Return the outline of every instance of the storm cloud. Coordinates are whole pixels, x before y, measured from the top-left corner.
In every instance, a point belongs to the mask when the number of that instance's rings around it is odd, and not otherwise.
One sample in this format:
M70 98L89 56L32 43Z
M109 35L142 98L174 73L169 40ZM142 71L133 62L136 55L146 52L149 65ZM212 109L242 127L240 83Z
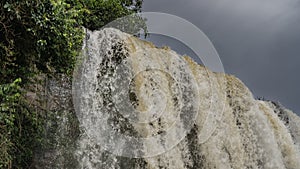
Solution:
M268 99L281 102L286 107L292 110L300 115L300 103L299 99L300 93L300 76L298 75L300 71L300 0L145 0L143 6L143 12L161 12L173 14L183 18L191 22L201 29L209 38L217 49L224 66L225 72L236 76L242 80L250 89L254 93L255 97L264 97Z

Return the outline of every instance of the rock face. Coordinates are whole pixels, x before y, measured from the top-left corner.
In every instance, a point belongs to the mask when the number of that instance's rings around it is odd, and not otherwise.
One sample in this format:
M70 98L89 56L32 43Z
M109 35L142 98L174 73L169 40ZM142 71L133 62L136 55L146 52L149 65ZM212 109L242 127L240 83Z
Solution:
M114 29L106 29L89 33L83 48L83 56L74 77L73 90L73 102L81 131L81 135L77 142L77 146L74 156L78 168L129 169L137 168L156 169L167 169L232 168L240 169L245 168L288 168L293 169L300 168L300 118L292 112L273 102L255 100L247 87L238 79L233 76L212 72L203 66L197 64L188 57L183 57L167 48L157 48L153 44L143 41Z

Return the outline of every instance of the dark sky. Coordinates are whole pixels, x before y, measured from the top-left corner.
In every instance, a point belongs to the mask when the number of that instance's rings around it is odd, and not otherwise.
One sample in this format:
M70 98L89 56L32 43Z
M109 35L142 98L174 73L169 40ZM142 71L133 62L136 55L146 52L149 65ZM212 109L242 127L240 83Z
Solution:
M264 97L271 100L278 101L288 108L292 110L300 116L300 76L298 75L300 72L300 0L144 0L143 8L143 12L163 12L179 16L191 22L201 29L211 40L219 54L225 69L225 72L236 76L242 80L250 89L256 97ZM180 47L175 50L177 44L168 44L167 38L163 36L162 40L174 50L182 54L184 53L191 54L185 51L182 52ZM153 35L150 39L157 40L158 38Z

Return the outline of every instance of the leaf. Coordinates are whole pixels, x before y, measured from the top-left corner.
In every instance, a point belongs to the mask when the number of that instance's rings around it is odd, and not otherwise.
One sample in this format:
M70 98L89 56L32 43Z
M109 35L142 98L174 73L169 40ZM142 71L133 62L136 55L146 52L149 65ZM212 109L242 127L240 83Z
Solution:
M5 9L10 7L11 6L7 1L6 4L4 6Z

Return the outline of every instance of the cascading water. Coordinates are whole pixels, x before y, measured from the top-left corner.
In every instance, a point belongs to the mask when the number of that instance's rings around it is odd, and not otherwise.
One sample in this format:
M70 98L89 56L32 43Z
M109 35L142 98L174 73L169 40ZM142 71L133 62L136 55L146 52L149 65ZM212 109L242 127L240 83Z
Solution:
M195 169L202 168L271 168L289 168L293 169L300 168L300 126L300 118L288 110L272 102L255 100L246 86L239 80L232 76L219 73L213 73L204 67L197 64L188 57L183 57L168 49L157 48L150 43L143 41L112 28L93 32L88 32L89 36L83 47L83 56L74 77L73 88L73 102L82 133L77 142L77 148L74 155L78 162L78 168L97 168L110 169L119 168L124 169L141 168L158 169L163 168L172 169L191 168Z

